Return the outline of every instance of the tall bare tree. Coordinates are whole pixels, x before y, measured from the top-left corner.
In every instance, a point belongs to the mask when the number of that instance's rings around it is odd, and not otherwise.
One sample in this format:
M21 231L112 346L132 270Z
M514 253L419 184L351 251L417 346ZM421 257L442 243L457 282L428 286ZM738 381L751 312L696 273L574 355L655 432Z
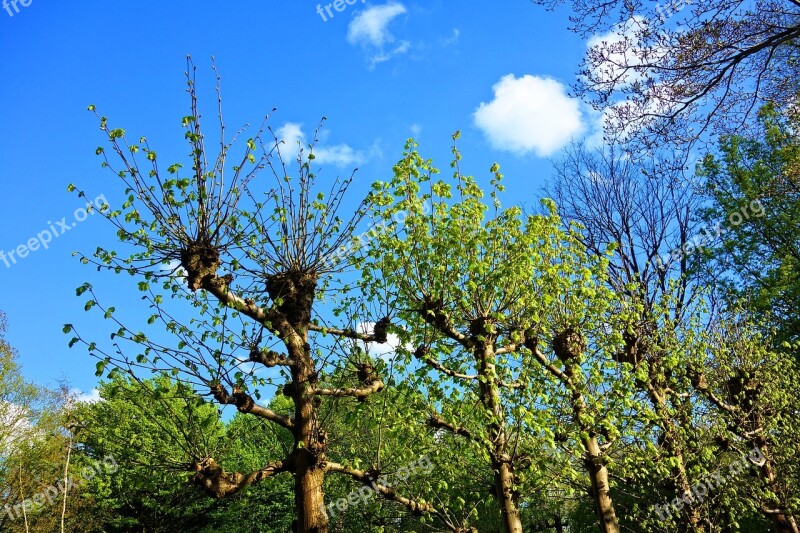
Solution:
M795 0L720 1L698 2L691 0L637 0L622 2L599 0L572 0L572 29L582 35L593 37L575 90L589 98L595 107L606 112L614 131L629 132L643 128L656 135L649 138L652 143L672 142L678 134L682 141L690 141L701 131L711 127L720 131L730 131L745 123L766 100L777 102L782 107L795 104L798 88L798 55L800 49L800 4ZM533 0L537 4L553 7L565 0ZM676 122L682 122L686 129L675 129Z

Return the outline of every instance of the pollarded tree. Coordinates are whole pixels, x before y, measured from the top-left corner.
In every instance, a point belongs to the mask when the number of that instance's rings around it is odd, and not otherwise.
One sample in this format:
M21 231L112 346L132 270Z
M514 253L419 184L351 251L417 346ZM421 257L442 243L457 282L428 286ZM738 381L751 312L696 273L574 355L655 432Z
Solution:
M692 319L703 296L696 274L700 258L699 249L711 243L713 235L695 219L701 204L701 197L674 168L673 164L656 156L633 160L623 145L611 144L601 148L589 149L582 145L572 146L556 164L556 177L549 190L558 203L565 220L579 223L586 228L580 238L588 253L601 257L609 245L613 246L606 278L610 288L636 312L625 334L625 348L616 358L622 367L637 373L638 409L656 432L658 460L648 472L630 472L643 482L671 490L674 484L682 495L689 493L693 484L687 468L686 444L696 439L691 400L686 399L688 382L682 372L682 330L692 327ZM702 529L702 515L698 505L691 501L683 508L683 519L692 530ZM630 455L633 464L646 464L638 453ZM672 465L665 472L663 465Z
M610 495L611 484L605 462L608 451L621 432L613 404L622 405L628 381L608 374L614 366L611 354L620 347L622 335L610 315L621 310L604 284L605 259L588 257L574 232L564 232L551 204L550 214L525 217L519 207L501 210L498 195L503 189L498 166L493 167L491 206L482 200L483 192L474 179L460 174L460 154L454 146L453 181L436 180L437 169L417 153L413 141L408 141L404 158L395 166L392 182L376 184L377 218L383 222L365 260L363 285L370 297L381 300L392 312L409 370L429 398L427 424L465 439L487 462L494 479L494 493L504 531L522 531L520 477L539 462L555 456L542 451L555 448L554 421L547 413L565 404L571 442L589 479L596 512L603 531L617 531L619 527Z
M716 438L724 451L736 451L740 457L750 455L760 483L728 483L734 488L740 507L747 501L771 523L774 531L782 533L798 533L797 515L800 511L799 469L800 457L795 440L798 430L797 406L798 402L797 383L800 378L800 369L791 354L791 345L773 349L774 341L759 331L766 328L755 325L745 312L717 320L698 341L699 357L691 367L692 381L699 394L705 399L712 417L719 420L714 429Z
M100 246L91 257L82 256L82 261L115 273L133 276L153 312L147 322L163 324L167 336L150 336L117 320L113 307L102 307L92 287L86 283L77 292L90 295L86 308L100 308L116 326L114 349L107 349L77 334L72 343L83 341L99 360L98 371L114 367L137 373L166 370L218 403L273 423L291 432L294 444L287 454L250 472L227 472L213 456L195 457L193 481L214 497L230 496L257 482L285 472L295 477L296 532L326 532L329 528L322 484L330 471L346 475L370 486L369 473L328 460L328 434L320 414L322 405L343 398L367 399L385 386L371 364L353 358L353 342L386 342L385 319L366 315L340 327L329 327L322 303L341 300L346 289L331 281L350 261L337 250L352 238L365 204L354 207L353 216L343 220L338 215L351 179L333 182L328 193L317 191L313 144L300 152L294 170L281 157L282 147L273 134L264 138L265 125L247 142L241 158L230 165L231 144L226 140L221 108L219 112L220 141L215 154L203 133L196 97L194 68L190 60L187 78L192 112L181 121L190 150L190 169L187 173L179 162L165 166L145 138L131 144L124 130L111 128L106 118L97 115L111 149L98 148L97 153L124 185L127 199L118 210L102 207L101 212L115 226L125 254ZM280 414L258 402L268 387L276 387L294 403L292 415ZM385 486L377 484L375 491L419 513L438 513L432 505L412 500ZM254 189L255 177L266 168L275 177L275 187L266 193ZM376 322L373 333L365 334L357 330L358 322ZM338 383L343 373L350 377L347 387Z

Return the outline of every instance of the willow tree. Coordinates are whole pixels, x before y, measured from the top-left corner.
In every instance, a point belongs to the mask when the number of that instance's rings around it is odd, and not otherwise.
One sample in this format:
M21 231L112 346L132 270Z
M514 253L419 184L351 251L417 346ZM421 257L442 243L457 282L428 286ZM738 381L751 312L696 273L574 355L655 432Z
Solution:
M611 483L605 462L608 449L621 433L613 409L603 404L621 402L623 380L606 380L613 350L621 341L621 332L610 318L614 299L602 280L605 261L587 256L574 233L562 231L560 219L551 208L550 214L525 216L519 207L501 209L498 197L503 188L498 165L492 167L491 203L483 201L484 193L473 178L460 174L460 154L454 146L453 180L436 179L437 169L414 149L417 145L409 140L403 159L395 166L392 182L375 184L376 215L384 228L375 238L364 264L364 290L391 310L393 329L400 335L408 369L429 398L427 425L465 439L486 460L494 478L494 494L504 532L522 532L521 487L528 478L555 456L554 420L548 414L566 404L571 445L590 480L590 490L603 531L619 531L610 493Z
M350 317L339 328L327 324L332 315L320 309L320 304L344 298L342 286L332 281L348 265L349 257L338 251L350 241L363 214L366 200L352 209L352 216L339 217L351 178L333 181L323 191L314 172L314 146L302 147L296 161L284 162L283 147L264 123L244 145L241 155L231 162L233 141L228 141L219 97L219 137L217 150L203 132L197 102L194 67L190 60L187 75L191 112L181 120L189 150L189 170L180 163L165 163L144 137L132 143L124 130L111 127L91 106L111 149L97 148L97 153L125 188L125 202L116 210L104 205L100 212L116 227L123 254L102 245L82 262L134 279L151 311L147 323L163 325L164 333L150 335L117 319L113 307L103 305L90 283L79 287L77 295L90 295L85 307L102 309L106 319L116 323L112 349L76 334L72 343L83 341L98 359L98 372L121 370L135 374L166 370L207 398L269 422L291 433L294 445L288 453L251 472L227 472L213 455L193 458L193 481L213 497L231 496L254 483L282 473L290 473L295 479L296 532L324 532L329 530L322 482L330 471L349 476L418 513L437 513L432 505L402 496L390 487L375 483L368 473L328 459L329 439L321 413L324 408L337 408L339 398L367 399L385 386L373 362L358 357L354 342L386 342L385 320L372 316ZM278 391L293 401L293 414L280 414L261 403L261 397ZM263 170L273 175L275 185L270 191L261 190ZM372 333L364 334L356 327L360 321L377 323Z

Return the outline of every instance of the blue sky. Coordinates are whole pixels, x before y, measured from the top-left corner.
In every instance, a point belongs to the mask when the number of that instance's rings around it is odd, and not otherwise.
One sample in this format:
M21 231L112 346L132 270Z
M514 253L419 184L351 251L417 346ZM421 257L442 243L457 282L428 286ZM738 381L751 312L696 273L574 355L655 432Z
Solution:
M113 208L121 193L118 181L102 169L94 151L104 141L95 119L86 109L89 104L136 138L146 134L153 148L177 161L185 152L179 120L188 113L183 73L189 52L198 68L200 98L209 118L213 118L215 101L211 55L221 73L226 125L230 132L247 123L258 124L267 112L273 128L288 140L310 138L321 117L328 117L316 153L324 174L346 176L359 167L352 194L357 200L374 180L387 180L408 136L417 138L422 152L443 169L448 168L451 133L462 130L463 171L487 183L489 165L498 161L506 177L507 202L536 203L551 172L549 160L571 139L594 135L597 118L581 103L567 96L587 44L569 31L566 11L545 11L525 0L502 2L361 2L330 4L331 17L322 3L301 1L241 2L55 2L25 0L0 11L0 110L0 250L8 254L52 227L60 235L47 245L0 264L1 308L9 317L8 341L18 349L26 377L51 386L61 377L86 393L95 387L94 362L83 349L68 349L62 326L74 322L89 338L106 339L112 327L96 313L85 313L74 288L88 280L134 325L147 319L132 280L97 273L71 256L74 250L90 252L99 244L114 246L114 230L98 216L82 217L80 200L65 190L70 182L87 190L91 199L103 195Z

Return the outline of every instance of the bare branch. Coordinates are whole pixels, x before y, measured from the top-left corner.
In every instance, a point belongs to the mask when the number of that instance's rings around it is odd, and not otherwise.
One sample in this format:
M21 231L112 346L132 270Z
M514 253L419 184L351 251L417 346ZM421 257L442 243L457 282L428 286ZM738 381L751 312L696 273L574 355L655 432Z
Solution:
M227 405L235 405L239 412L251 414L268 420L282 426L287 429L293 429L295 425L293 419L287 416L278 414L270 409L256 404L252 397L238 389L234 389L234 393L230 394L221 384L211 385L211 392L214 397L220 404Z
M212 458L206 458L194 464L195 474L192 478L192 482L199 486L209 495L219 499L232 495L253 484L273 476L279 473L291 470L291 463L287 461L276 461L271 463L259 470L246 474L235 472L227 472Z
M454 371L444 366L429 355L430 350L426 345L422 345L416 349L414 353L414 357L431 367L451 377L468 380L475 380L479 377L476 375L468 375Z

